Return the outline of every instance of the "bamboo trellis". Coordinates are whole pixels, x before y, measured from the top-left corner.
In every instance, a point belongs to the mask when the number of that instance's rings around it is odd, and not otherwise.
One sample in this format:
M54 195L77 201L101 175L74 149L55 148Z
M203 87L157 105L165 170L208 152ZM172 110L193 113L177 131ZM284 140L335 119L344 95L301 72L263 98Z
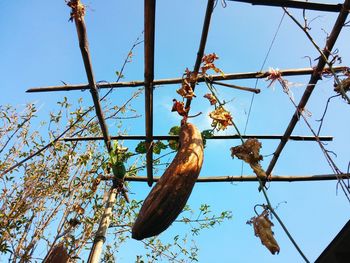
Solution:
M181 78L154 80L155 32L156 0L144 0L144 81L120 82L97 84L94 77L92 63L90 55L84 18L84 8L79 0L73 0L69 2L73 10L72 14L76 27L79 40L79 44L89 84L68 85L34 88L26 90L30 92L67 91L78 90L90 90L92 96L95 109L103 136L95 137L62 138L67 141L103 140L109 153L112 151L111 140L145 140L147 149L146 158L147 176L125 177L129 181L147 182L150 187L153 182L158 180L158 177L153 177L153 156L152 146L154 140L160 140L177 139L177 136L153 135L153 89L158 85L167 85L181 83ZM145 135L110 136L105 120L100 101L98 89L109 88L123 88L145 86ZM231 139L248 138L271 139L281 140L266 171L266 175L271 175L271 171L275 166L282 151L289 140L304 141L328 141L332 140L332 136L323 136L315 137L309 136L291 135L299 119L299 114L305 107L315 87L323 72L330 70L326 65L324 58L320 57L315 68L280 70L281 76L311 75L309 82L301 99L283 135L246 135L214 136L209 139ZM299 1L277 0L233 0L237 2L250 3L254 5L261 5L285 7L314 10L339 13L338 17L325 45L323 52L327 60L331 52L348 15L350 7L350 0L345 0L344 4L328 4ZM95 238L88 262L98 262L105 239L106 231L109 225L109 219L116 196L115 185L110 191L108 202ZM265 78L269 76L270 72L248 72L246 73L234 73L222 75L214 75L209 78L212 82L231 88L236 88L256 93L261 90L241 87L221 82L230 80L254 78ZM208 0L200 41L193 72L198 73L204 52L209 31L210 21L214 6L215 0ZM334 174L299 176L274 176L270 177L270 182L281 182L325 180L337 180L343 178L349 178L349 174L338 175ZM257 181L257 177L249 176L213 176L199 178L197 182L210 182ZM348 69L345 67L332 67L333 72L338 72ZM186 109L191 105L191 99L186 100ZM106 176L104 180L110 180L115 178ZM205 81L203 77L199 77L198 82ZM195 89L195 83L192 83L192 88Z

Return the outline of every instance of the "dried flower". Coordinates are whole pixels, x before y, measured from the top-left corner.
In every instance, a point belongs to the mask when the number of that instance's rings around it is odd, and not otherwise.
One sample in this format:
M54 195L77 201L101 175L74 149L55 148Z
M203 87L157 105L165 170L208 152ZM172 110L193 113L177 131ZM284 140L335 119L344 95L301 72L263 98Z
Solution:
M211 126L215 128L219 131L220 130L224 130L228 127L227 126L233 125L232 117L230 113L226 110L225 110L223 106L220 106L217 108L209 114L210 118L214 119L213 120Z

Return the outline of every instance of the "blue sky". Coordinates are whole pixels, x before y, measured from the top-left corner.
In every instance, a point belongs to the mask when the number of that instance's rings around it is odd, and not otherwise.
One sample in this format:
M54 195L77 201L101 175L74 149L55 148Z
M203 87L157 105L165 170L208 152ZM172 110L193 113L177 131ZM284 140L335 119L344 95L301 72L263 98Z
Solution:
M57 100L64 96L71 98L83 97L87 103L92 103L89 92L40 93L26 94L25 90L31 87L61 85L61 80L71 84L87 82L80 53L74 24L68 23L69 10L63 1L24 0L12 1L0 0L0 22L1 38L0 45L1 105L9 103L20 106L28 102L36 102L41 108L38 114L46 117L46 113L54 108ZM263 195L258 192L256 183L213 183L209 184L197 184L188 203L196 208L202 203L209 203L213 211L232 210L233 220L205 232L195 239L200 250L199 262L303 262L275 219L274 233L281 248L280 255L272 256L254 235L252 227L245 224L254 214L253 205L264 203ZM301 183L271 183L268 192L274 206L283 201L277 212L309 259L313 262L349 219L349 204L342 191L336 192L336 182L307 182ZM259 71L283 13L280 8L253 6L229 1L224 9L219 1L214 11L205 53L215 52L220 58L216 65L226 73ZM143 1L92 1L88 2L86 21L95 76L97 80L116 81L115 71L119 69L132 44L143 30ZM198 47L206 5L206 1L182 1L157 1L155 68L155 79L180 77L186 67L193 68ZM268 89L268 82L261 80L257 85L263 91L255 98L246 134L283 134L295 110L278 84ZM283 21L275 42L263 70L270 67L282 69L309 67L309 61L305 57L317 58L318 54L297 26L286 16ZM291 142L286 146L272 174L279 175L327 174L331 172L318 145L313 142ZM328 143L327 148L337 153L336 162L342 171L346 171L349 160L349 105L337 97L331 104L321 134L334 136L334 141ZM231 159L229 148L238 145L240 141L208 141L201 176L226 175L241 175L241 161ZM170 111L173 98L179 98L175 91L178 85L156 87L154 103L154 134L165 135L171 127L179 124L180 118ZM217 86L220 97L232 101L228 106L239 129L244 130L251 98L251 94ZM324 79L317 86L307 106L312 115L309 119L313 126L317 126L327 100L333 93L333 79ZM334 13L321 13L309 11L306 15L311 19L316 18L311 25L311 33L318 44L323 48L326 38L325 32L330 32L336 17ZM125 80L143 80L143 46L139 45L135 50L132 63L128 63L125 73ZM342 65L350 66L349 33L349 28L344 28L336 44L343 61ZM211 111L208 104L200 95L208 92L203 84L196 88L197 97L192 104L192 113ZM128 262L142 246L135 240L120 249L119 262ZM292 91L297 102L300 98L309 79L302 76L287 79L297 84ZM143 117L138 120L125 121L124 126L131 134L143 134L144 121ZM130 185L136 199L143 199L150 189L144 184L134 183ZM114 90L112 98L117 104L123 102L133 90ZM210 121L205 113L192 121L202 130L210 128ZM279 141L264 140L262 155L272 154ZM312 135L302 120L296 125L293 135ZM143 115L144 98L141 96L131 104ZM255 79L228 83L254 87ZM174 234L182 228L175 224L168 230ZM243 174L253 174L249 167L244 166ZM265 169L271 159L267 156L262 164ZM235 134L232 127L221 134ZM291 10L299 19L302 11ZM111 134L117 131L110 126Z

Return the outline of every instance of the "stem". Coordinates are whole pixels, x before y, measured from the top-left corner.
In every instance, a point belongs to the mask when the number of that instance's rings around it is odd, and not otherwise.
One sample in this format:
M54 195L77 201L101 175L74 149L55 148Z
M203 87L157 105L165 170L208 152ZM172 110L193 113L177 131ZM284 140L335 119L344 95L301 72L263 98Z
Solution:
M208 88L212 94L216 99L220 106L224 106L224 103L222 103L216 94L213 88L212 83L209 82L206 76L204 76L205 78L205 82ZM232 120L232 123L242 143L243 144L244 144L244 140L238 128L234 122Z
M284 224L283 222L273 208L269 199L266 191L263 185L261 180L257 177L259 181L260 187L261 188L269 209L271 212L275 217L281 226L292 243L299 253L307 263L309 263L310 262L301 250L298 245L294 239L291 235L287 228Z

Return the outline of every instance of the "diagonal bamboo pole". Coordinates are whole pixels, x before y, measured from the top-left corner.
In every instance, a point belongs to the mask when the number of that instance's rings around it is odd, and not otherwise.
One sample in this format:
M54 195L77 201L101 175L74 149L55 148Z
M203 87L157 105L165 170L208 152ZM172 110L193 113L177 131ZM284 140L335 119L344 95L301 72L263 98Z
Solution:
M304 109L317 83L321 78L321 73L326 65L326 61L321 57L320 57L317 65L314 70L312 74L308 85L296 109L280 143L279 144L274 154L266 171L266 175L270 175L281 153L287 142L289 137L292 133L299 119L300 112ZM350 7L350 0L345 0L345 1L335 23L331 32L328 38L325 46L323 50L323 53L326 59L329 57L342 28L348 16ZM266 183L262 182L262 186Z
M334 12L338 12L341 10L342 4L328 4L324 3L308 2L304 1L288 0L229 0L227 1L238 2L249 3L253 5L263 5L267 6L286 7L310 10L321 11Z
M85 6L78 0L72 0L67 4L72 8L71 17L75 23L79 41L79 45L84 63L84 65L89 84L90 90L94 103L96 114L97 115L105 144L110 155L112 154L112 146L108 130L100 102L98 91L94 77L90 55L88 42L85 21L84 22ZM107 203L94 239L92 248L89 255L88 262L91 263L98 263L102 252L102 247L104 243L107 230L110 223L110 219L117 192L116 191L116 185L114 182L110 191Z
M209 30L209 27L213 10L214 8L214 0L208 0L204 22L201 37L199 48L197 54L196 60L193 71L192 72L195 76L198 74L203 55L204 55L205 48L208 34ZM186 101L185 109L189 110L191 103L192 99L188 98ZM191 86L194 91L195 87L196 83L191 83Z

